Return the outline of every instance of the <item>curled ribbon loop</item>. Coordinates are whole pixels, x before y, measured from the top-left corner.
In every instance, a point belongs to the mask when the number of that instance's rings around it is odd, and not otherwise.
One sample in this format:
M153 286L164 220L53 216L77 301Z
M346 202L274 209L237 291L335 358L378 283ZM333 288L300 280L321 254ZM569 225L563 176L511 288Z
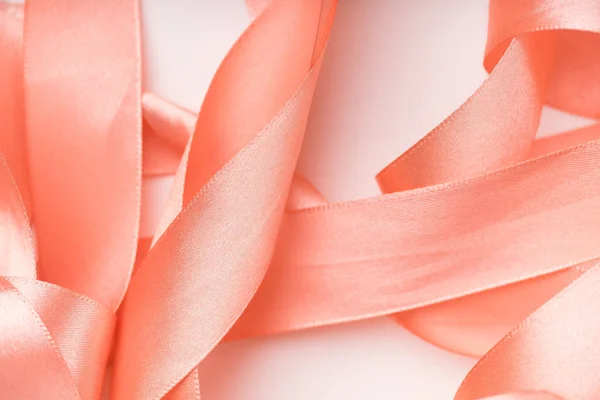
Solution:
M600 116L597 72L600 60L594 49L600 48L600 9L597 2L519 0L515 1L491 1L485 64L491 75L478 91L450 117L380 174L379 181L385 192L400 191L407 176L414 180L409 168L418 170L417 179L430 179L453 170L462 169L465 176L476 175L510 163L537 164L537 171L551 170L558 159L572 158L578 171L568 175L558 174L553 177L556 184L578 184L573 175L587 174L592 180L596 178L594 168L583 166L594 161L600 126L596 125L550 137L534 140L539 123L542 104L546 103L572 113L595 118ZM567 271L430 308L401 319L410 328L428 340L456 351L481 355L522 319L582 272ZM535 193L528 197L524 190L512 199L512 213L526 211L524 205L516 209L515 204L531 205L531 213L549 212L548 218L564 221L565 201L581 205L580 216L585 218L588 207L594 208L597 184L592 181L582 182L581 195L561 201L549 193L554 183L539 175L529 182ZM564 266L558 253L566 254L571 243L581 245L586 239L573 237L563 241L555 250L537 256L549 259L545 263ZM564 224L557 228L556 234L564 237L566 232L584 232L583 226L596 223L589 219L580 226ZM551 232L532 229L531 237L551 243ZM585 258L571 257L571 265L575 265ZM494 213L498 208L488 208L485 212ZM529 217L514 215L520 220ZM463 338L468 332L470 340ZM541 249L531 248L530 253ZM482 322L473 324L474 319Z
M0 239L0 246L5 249L3 262L0 266L0 308L2 317L0 321L0 393L6 399L45 398L93 400L98 399L102 388L104 372L110 348L115 319L112 312L95 301L55 285L36 280L34 243L28 219L16 185L4 160L0 155L0 215L3 230Z
M122 310L112 395L116 399L199 399L196 367L230 329L255 293L269 265L301 143L323 50L335 5L335 1L294 1L270 2L233 47L216 74L208 92L176 179L171 217L177 216L161 226L168 225L134 275Z
M501 393L530 390L548 390L566 399L596 399L600 394L600 383L598 379L600 368L597 346L599 337L600 319L596 302L600 285L600 268L597 264L589 271L533 313L486 354L470 372L461 385L455 399L460 400L474 399Z

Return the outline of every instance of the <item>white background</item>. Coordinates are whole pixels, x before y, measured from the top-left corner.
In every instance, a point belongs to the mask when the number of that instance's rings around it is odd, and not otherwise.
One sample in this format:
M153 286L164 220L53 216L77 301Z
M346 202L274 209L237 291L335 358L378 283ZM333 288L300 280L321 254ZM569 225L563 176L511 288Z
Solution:
M373 177L382 168L439 123L465 100L486 78L482 63L487 21L487 1L481 0L340 0L336 21L320 79L303 154L299 168L330 201L354 199L379 194ZM262 339L222 344L202 365L201 386L203 400L394 399L450 399L475 360L451 354L425 343L387 318ZM143 4L145 88L192 110L198 110L211 78L227 51L250 21L242 0L144 0ZM146 183L144 233L152 232L170 179L161 179ZM548 109L542 123L542 133L556 132L586 122Z

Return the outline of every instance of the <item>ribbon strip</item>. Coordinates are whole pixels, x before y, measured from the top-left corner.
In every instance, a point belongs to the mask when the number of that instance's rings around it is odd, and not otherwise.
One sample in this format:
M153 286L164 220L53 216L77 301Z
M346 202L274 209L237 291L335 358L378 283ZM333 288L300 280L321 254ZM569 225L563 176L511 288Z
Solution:
M469 293L469 288L461 293L461 286L466 284L473 292L533 277L538 279L440 305L423 311L459 317L482 314L520 289L526 291L499 313L507 321L490 334L474 331L477 336L488 336L476 341L474 351L470 340L446 344L460 351L475 353L484 350L495 337L512 326L524 312L537 306L585 271L585 265L545 276L550 272L597 258L596 246L597 222L585 211L597 203L595 164L598 130L596 126L533 142L541 108L547 96L552 104L593 117L596 111L584 102L564 95L563 85L592 82L591 69L581 68L582 50L594 45L595 36L580 37L567 31L564 37L539 33L524 35L545 27L597 31L597 5L591 2L543 7L537 2L492 3L492 17L517 15L521 18L514 34L499 31L506 37L490 37L490 53L505 52L502 61L481 90L435 131L379 176L383 188L412 191L379 199L296 211L308 222L299 230L297 224L280 243L285 243L283 263L272 265L260 290L234 330L240 335L270 333L388 313L413 308ZM437 212L425 215L431 222L448 220L450 211L460 211L438 240L444 242L460 222L462 235L454 230L448 252L429 252L443 262L461 266L460 258L448 259L451 250L465 249L464 273L454 276L458 270L436 265L414 278L414 286L405 286L410 275L401 275L397 257L382 258L383 267L374 262L373 255L383 256L388 248L382 245L382 227L401 220L389 230L390 248L415 237L415 231L430 232L414 222L415 211L443 206L449 193L458 198ZM363 247L379 245L356 262L347 262L331 273L331 261L312 264L302 259L314 257L317 248L326 254L334 247L338 252L329 258L338 261L366 243ZM463 219L479 209L496 211L496 215L464 225ZM365 277L379 273L373 280L374 290L348 297L348 287L365 292ZM423 152L450 157L451 168L440 169L437 158ZM357 302L371 303L381 301L361 315L357 313ZM484 114L489 119L479 124L467 124L467 117ZM469 158L470 152L455 146L458 139L467 141L467 150L477 150L478 157ZM531 251L531 236L545 239L544 247ZM334 211L344 216L334 221L341 226L334 231L328 221ZM331 238L346 241L352 229L362 233L337 247ZM408 253L404 256L414 265L416 259L421 269L427 262ZM539 296L527 295L527 285L544 289ZM299 231L305 234L297 248L290 246ZM399 213L397 202L416 197ZM399 237L398 230L417 225L414 230ZM554 52L568 57L559 58L551 72ZM469 247L463 247L455 239L463 236ZM474 268L473 262L487 264L487 268ZM285 270L270 280L277 267ZM406 247L414 250L419 243L409 242ZM377 238L369 240L362 235L365 231ZM497 117L489 118L489 108L497 112ZM566 19L556 21L555 10ZM507 164L500 172L486 172ZM304 249L306 242L316 244L309 250ZM417 189L432 184L436 190ZM364 271L353 266L363 262ZM540 389L523 385L517 389ZM482 247L481 236L490 244ZM506 7L519 13L502 12ZM510 20L502 22L509 26L516 24ZM506 40L517 37L508 47ZM580 72L578 76L569 75L573 70ZM483 282L472 275L475 270ZM484 195L474 199L473 192ZM481 232L487 225L494 229ZM539 204L551 205L539 210ZM484 307L477 307L483 297ZM330 318L337 311L341 317ZM497 60L487 63L490 69ZM428 237L424 244L435 242ZM378 228L369 230L368 223ZM444 184L444 180L459 180Z
M115 399L156 398L183 399L198 398L195 368L220 340L237 319L256 291L269 264L303 135L324 43L319 31L328 32L335 3L312 1L271 2L234 46L219 69L207 94L189 148L188 165L178 171L185 176L183 187L176 183L174 198L182 200L182 210L161 236L133 278L123 306L115 364L115 378L112 394ZM269 52L261 51L267 45Z
M470 178L355 202L327 205L317 198L310 206L286 214L274 262L256 298L231 335L236 337L274 333L417 308L433 303L442 303L402 315L401 320L417 333L442 346L467 354L482 354L529 313L581 274L581 270L565 268L597 257L597 220L586 211L596 203L595 146L600 130L597 125L533 141L546 87L556 81L547 79L546 64L554 51L580 61L583 45L571 46L579 37L569 34L569 41L559 40L537 33L522 45L515 42L483 87L458 111L417 146L420 150L443 154L441 146L451 139L430 140L438 136L460 137L480 143L479 152L490 156L481 158L477 166L465 151L463 157L470 166L461 164L459 159L446 161L466 169L479 167ZM193 116L176 110L147 95L145 99L147 121L163 121L157 131L166 128L160 109L172 120L192 120ZM507 121L499 117L489 118L499 122L480 130L478 125L464 122L469 115L481 115L490 101L500 102L492 108L502 115L520 115ZM512 165L490 173L484 171L506 162L502 146L513 147ZM392 166L380 174L381 186L392 185L397 172ZM594 14L589 5L581 4L582 9L564 10L560 15ZM510 37L505 31L502 37L490 37L489 54ZM568 29L568 22L547 22L542 14L537 25L556 24ZM526 50L543 46L543 53L527 56ZM530 78L511 77L515 70L528 72ZM494 98L494 90L506 82L512 83ZM432 174L451 173L436 166L430 168ZM555 10L551 7L544 8L530 4L532 10ZM406 155L401 160L406 169L411 168ZM498 140L484 141L487 134L496 135ZM525 15L525 3L520 4L519 15ZM537 31L536 26L528 26L523 31ZM421 179L406 173L401 178ZM596 40L595 36L585 35L584 40ZM543 238L543 243L532 241L532 237ZM522 136L528 137L528 144L521 144ZM428 150L432 143L441 149ZM514 63L520 63L518 68L508 68ZM483 210L476 218L473 210ZM523 99L516 102L513 92ZM415 150L409 150L410 157L415 157ZM577 64L573 69L586 71ZM482 291L486 294L465 296ZM499 287L517 281L522 283Z
M139 47L140 43L139 6L136 1L105 0L102 6L86 2L33 0L26 3L25 34L25 108L31 193L33 198L33 213L38 241L40 278L89 296L116 310L125 292L134 263L140 215L141 159L141 95ZM120 29L105 29L116 25Z
M35 255L33 237L17 187L4 160L0 155L0 214L3 221L1 242L5 257L0 270L0 365L0 392L4 398L17 399L98 399L102 388L104 372L109 353L115 320L114 314L95 301L55 285L36 280Z
M584 210L595 203L596 195L589 189L597 186L594 172L594 144L580 144L597 137L598 127L593 127L532 144L549 76L546 67L551 61L556 46L551 35L538 34L508 49L502 65L486 84L492 86L516 73L515 86L503 87L497 109L512 108L531 117L512 119L500 125L493 123L500 145L490 146L482 156L442 172L450 175L440 177L437 171L430 182L425 174L421 185L437 185L436 179L460 179L455 183L438 185L435 190L418 190L419 180L406 173L413 180L402 189L417 189L403 194L348 204L316 207L312 210L299 210L288 215L309 221L280 234L284 262L278 263L278 252L263 284L247 310L233 330L233 335L264 334L384 314L413 308L516 281L539 276L598 257L595 248L597 227ZM380 245L388 235L390 248L414 238L420 232L429 232L415 221L415 210L427 210L422 200L433 208L423 219L438 221L449 218L448 214L461 210L443 230L443 236L423 239L424 247L441 240L448 250L427 251L438 260L423 275L412 273L414 283L410 285L411 274L402 274L398 264L404 258L413 265L407 265L404 273L414 269L415 259L422 269L427 260L406 254L401 257L385 257L387 248ZM463 132L465 125L460 114L476 115L487 109L481 106L497 100L492 90L483 88L455 115L439 128L437 132ZM541 297L527 298L529 306L540 304L581 273L584 268L577 268L538 279L547 288ZM312 264L304 260L335 249L334 262L359 252L368 246L362 259L343 263L331 273L331 261ZM556 232L556 241L548 240L545 247L532 254L525 237ZM482 221L464 221L471 211L487 207L497 210L497 214ZM562 190L553 183L545 198L540 200L540 189L562 177L575 182ZM594 226L565 242L565 221L573 221L572 228ZM348 296L349 288L362 290L371 283L366 277L378 273L372 280L374 289L363 296ZM465 264L446 255L459 248L465 251ZM489 255L494 248L499 249L489 268L474 268L473 262L490 264ZM518 129L511 137L501 136L518 122L528 135ZM534 207L536 202L562 206L539 210ZM394 180L384 181L392 167L382 173L382 186L394 185ZM574 8L571 13L591 13L589 3L580 9ZM470 232L476 232L486 238L487 246L483 246ZM419 242L407 242L406 248L419 251ZM485 173L490 169L516 162L497 172ZM509 68L513 59L522 67L515 70ZM465 248L456 243L457 238L471 244ZM391 220L399 224L382 233ZM536 4L521 3L523 12ZM367 302L367 308L360 315L360 302ZM443 197L457 197L444 206ZM414 228L399 238L400 229ZM456 265L466 268L456 277ZM576 169L580 179L574 179L570 173ZM362 233L354 237L347 233L354 230ZM471 191L488 195L475 198ZM364 225L375 221L376 230ZM487 137L472 139L476 145ZM508 259L516 265L507 270ZM443 149L449 146L440 135ZM365 270L353 269L362 262ZM419 144L417 148L428 150L427 145ZM338 248L331 238L343 243ZM560 246L562 254L551 251ZM436 160L426 156L418 160ZM306 251L306 243L315 245ZM511 142L506 148L501 140ZM514 313L508 312L508 317L514 319ZM399 210L399 202L407 203ZM335 219L335 212L344 216ZM529 157L532 161L518 162ZM413 171L423 172L421 166ZM451 233L454 241L446 239ZM373 250L373 242L380 246ZM591 171L582 176L580 171ZM480 232L487 225L488 231Z
M262 11L231 51L216 75L178 169L174 190L153 247L135 275L123 307L115 365L114 399L199 399L196 366L226 333L230 338L280 332L400 312L401 321L432 342L460 352L479 353L523 315L585 272L598 257L596 246L600 220L586 210L598 206L598 125L551 138L533 141L544 102L587 116L599 116L595 78L600 62L589 49L598 45L600 10L595 1L492 1L486 66L492 71L487 83L454 114L379 175L385 196L348 203L327 204L309 184L296 177L286 214L284 208L335 3L316 1L255 3ZM456 397L462 399L513 393L512 398L555 398L538 390L549 390L566 398L595 398L598 394L595 357L590 357L597 323L593 307L578 311L596 292L598 271L596 266L526 320L486 356L467 378ZM92 363L89 393L78 380L78 363L70 363L69 345L63 349L51 323L27 296L27 288L11 278L0 285L2 298L24 325L6 318L7 348L41 353L56 372L71 370L74 380L58 372L60 398L92 398L98 387L98 363ZM140 207L129 184L119 208L100 215L123 215L129 223L102 248L101 254L120 255L112 273L106 274L109 291L89 280L103 265L94 240L114 232L112 223L98 224L89 237L96 247L78 246L87 267L71 276L71 266L42 268L43 275L82 292L98 293L113 310L127 281L136 237L138 212L125 212L127 207ZM80 87L53 83L73 74L72 65L57 57L48 72L25 73L27 147L42 153L38 135L54 111L73 143L78 144L77 131L89 123L64 111L74 98L73 108L87 104ZM114 82L123 104L108 103L92 112L89 130L103 133L101 144L125 141L124 149L136 149L139 99L139 37L133 32L131 41L106 52L125 62L136 51L135 63L124 62ZM12 260L8 268L32 276L32 249L13 189L2 209L14 230L5 235ZM139 154L121 153L113 145L94 146L79 176L65 159L58 160L57 170L73 175L73 182L91 190L79 177L113 178L117 170L98 166L94 151L118 151L112 156L133 181L140 179ZM45 161L32 163L32 209L48 230L56 229L55 208L48 191L41 178ZM175 117L161 129L166 113L149 100L147 123L159 134L166 129L177 134L164 136L176 147L182 144L191 119ZM109 5L91 20L103 25L118 13L118 25L137 33L137 7ZM472 330L461 324L466 315L480 317L516 292L520 296L498 312L502 324L477 326ZM145 156L147 173L163 173L174 166L177 150L165 151L156 142L154 158ZM34 32L25 36L27 65L53 59ZM89 205L97 204L85 194L71 204L75 221L66 226L69 233L82 232ZM576 357L563 379L558 379L565 363L574 359L564 354L547 358L547 347L570 344ZM17 117L7 124L11 134L2 139L6 148L21 149ZM73 99L51 105L41 96L47 88L66 90ZM106 358L111 323L99 323L102 337L92 348ZM428 321L452 317L459 328L453 335ZM68 20L61 39L85 56L81 38L70 40ZM17 74L15 44L19 35L8 36L12 74ZM23 371L29 362L25 359L0 379L9 394L10 372ZM44 21L28 10L28 27L44 27ZM0 94L19 92L18 83L0 84ZM576 308L566 330L555 321ZM15 327L26 329L33 337L23 343ZM19 101L8 103L7 113L19 115ZM66 244L46 233L39 242ZM94 316L91 320L110 321L110 312ZM16 168L19 186L28 167ZM65 189L58 175L49 174L50 181ZM10 155L9 162L22 165L23 157ZM544 288L540 295L529 296L530 287ZM86 5L73 14L89 17ZM89 69L89 84L100 69ZM40 386L20 389L40 394ZM42 296L41 304L61 302ZM56 261L69 253L56 250ZM3 351L4 360L19 356ZM52 150L64 151L58 140ZM114 131L133 133L122 138Z
M0 81L0 146L7 162L0 155L0 208L2 227L0 242L4 258L0 270L0 396L9 399L55 399L94 400L100 397L116 319L114 313L127 287L135 256L139 218L141 166L140 133L141 108L138 5L136 1L87 2L31 0L24 6L0 3L0 56L3 65ZM27 213L34 218L40 260L37 264L34 240ZM106 30L112 23L120 28Z

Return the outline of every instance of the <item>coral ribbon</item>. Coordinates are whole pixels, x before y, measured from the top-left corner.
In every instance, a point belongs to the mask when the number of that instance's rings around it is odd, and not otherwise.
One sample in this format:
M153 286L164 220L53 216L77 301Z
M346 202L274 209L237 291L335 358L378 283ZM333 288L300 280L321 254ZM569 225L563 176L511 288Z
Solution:
M545 303L492 348L469 374L457 394L456 399L592 399L600 395L595 347L600 320L593 304L599 285L600 218L592 211L600 205L599 125L541 139L534 139L544 103L585 116L600 117L599 55L600 3L594 0L492 0L485 65L491 76L463 106L377 176L384 196L330 205L307 181L293 174L336 4L334 0L249 1L256 17L217 71L198 117L148 94L144 98L144 170L147 175L177 172L172 193L150 251L139 246L140 261L120 309L111 399L200 399L197 366L221 340L276 333L390 314L432 343L463 353L482 354L535 308ZM0 392L10 398L97 398L110 346L114 314L129 282L136 247L142 158L140 150L139 16L136 1L74 2L28 1L22 55L18 6L1 5L0 54L9 61L0 79L3 118L0 144L17 184L4 163L0 173L3 248L7 257L0 278L0 364ZM61 286L37 281L33 239L24 209L32 212L40 254L40 278Z
M278 332L419 308L430 303L443 302L399 317L414 330L436 343L465 353L480 353L525 315L586 271L585 261L597 259L597 219L586 211L597 205L596 141L600 129L596 126L534 141L542 105L547 101L566 110L593 117L598 115L593 106L594 84L594 59L586 53L598 38L571 30L598 32L598 6L594 2L543 4L536 2L495 3L491 7L491 24L486 65L495 70L481 89L451 117L379 176L383 190L401 192L376 199L296 210L286 215L275 256L261 288L230 334L235 337ZM594 398L595 379L573 391L551 383L562 364L540 359L546 379L516 379L523 375L530 375L531 365L521 360L524 348L503 353L505 375L498 379L503 385L488 382L494 371L481 374L480 392L471 391L475 374L470 375L458 396L473 392L471 398L503 392L552 389L568 398ZM421 324L424 318L436 318L436 314L455 319L458 326L465 318L488 318L495 322L490 326L463 327L448 339L448 330ZM561 29L558 36L537 31ZM565 88L575 88L576 96L569 96ZM570 369L574 377L583 370L579 367ZM498 287L484 294L462 296ZM591 338L581 348L593 346ZM474 124L472 116L481 116Z
M122 309L112 394L115 399L153 398L190 399L199 397L196 367L230 329L256 292L269 265L303 136L325 41L321 33L329 31L336 2L308 1L273 2L262 12L234 46L219 69L207 94L192 137L177 176L173 195L165 219L172 220L164 230L133 278Z
M26 3L24 26L22 6L0 3L0 23L4 30L0 38L0 56L4 67L0 76L1 131L0 146L7 159L0 168L3 261L0 272L0 395L8 399L99 399L116 321L114 313L124 295L134 263L139 223L141 164L141 107L138 4L134 1L107 0L99 3L87 2L31 0ZM39 260L35 255L35 245L26 210L34 220ZM119 29L105 29L114 23Z

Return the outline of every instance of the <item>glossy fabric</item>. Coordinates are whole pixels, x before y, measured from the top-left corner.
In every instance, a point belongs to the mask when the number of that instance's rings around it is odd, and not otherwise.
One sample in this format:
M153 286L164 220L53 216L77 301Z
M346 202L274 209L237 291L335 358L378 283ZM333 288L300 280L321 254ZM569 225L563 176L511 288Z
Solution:
M141 177L141 94L139 47L139 11L137 2L112 0L100 8L85 2L27 1L25 24L25 107L30 183L33 199L32 211L38 239L40 277L94 298L113 309L117 308L125 291L133 265L138 232ZM85 21L86 29L82 32L81 21ZM120 29L105 29L112 24Z
M0 267L0 397L8 399L99 399L112 342L116 318L114 313L125 291L133 265L137 239L139 212L139 190L141 175L140 127L139 18L136 2L106 1L99 9L89 2L31 0L24 9L19 5L0 4L0 24L3 29L0 41L0 55L3 67L0 71L1 149L6 158L0 169L2 263ZM120 28L98 36L113 21ZM36 239L32 233L29 217L35 221ZM81 29L80 20L86 21L86 29Z
M175 200L171 205L182 209L157 242L133 278L122 311L112 396L117 399L165 397L171 399L192 398L197 366L235 322L258 288L269 264L301 143L318 70L323 44L317 41L319 29L329 30L334 4L295 1L272 3L254 22L235 45L216 74L199 116L194 135L190 141L188 164L177 172L186 176L180 194L174 192ZM268 44L272 52L267 55L256 51ZM167 341L191 345L162 347ZM256 68L245 68L243 76L237 73L245 64ZM247 87L247 96L239 92L239 87ZM220 261L213 257L216 253L225 255ZM155 294L150 300L146 294L150 291ZM197 246L199 240L206 241L204 246ZM143 369L138 367L141 360L145 360ZM236 245L233 249L230 243L235 237ZM165 364L175 367L165 371ZM157 331L156 326L168 328Z
M140 90L139 19L137 1L78 2L29 0L21 39L21 6L1 5L0 56L8 61L0 76L0 147L6 158L0 169L1 248L5 257L0 276L0 394L8 398L97 399L112 340L116 310L128 285L116 332L112 399L200 399L201 386L196 367L221 340L278 333L389 314L426 340L454 351L480 356L501 339L465 378L456 399L596 399L600 394L597 347L600 319L595 303L600 285L597 265L600 219L594 211L600 204L599 125L535 140L542 105L547 104L588 117L600 117L600 38L600 3L594 0L492 0L485 64L491 76L465 104L377 176L384 196L330 205L303 177L293 174L322 58L335 12L335 0L248 1L254 21L231 50L215 76L198 116ZM147 175L176 173L175 183L156 236L137 243L141 170ZM37 264L28 214L33 217L40 255ZM138 264L129 284L136 249Z

